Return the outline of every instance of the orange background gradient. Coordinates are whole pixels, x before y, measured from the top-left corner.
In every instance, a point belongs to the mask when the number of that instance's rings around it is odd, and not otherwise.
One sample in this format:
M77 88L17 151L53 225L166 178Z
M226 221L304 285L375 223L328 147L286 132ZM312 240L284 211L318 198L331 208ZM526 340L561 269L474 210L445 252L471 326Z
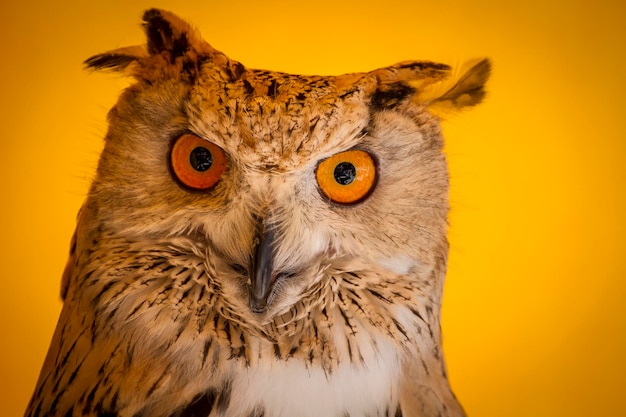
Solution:
M33 389L60 310L59 284L77 211L88 189L106 128L105 115L129 80L112 75L87 73L80 63L92 54L145 41L139 23L143 10L154 6L169 9L192 21L212 45L248 66L300 73L332 74L368 70L413 58L458 64L469 58L490 56L495 64L486 103L444 124L452 178L451 249L443 312L445 349L452 386L471 417L614 416L626 414L626 249L626 134L626 39L625 2L608 0L499 2L491 0L404 1L400 0L228 1L96 1L2 1L0 89L2 203L0 209L2 288L0 295L0 402L3 416L21 416Z

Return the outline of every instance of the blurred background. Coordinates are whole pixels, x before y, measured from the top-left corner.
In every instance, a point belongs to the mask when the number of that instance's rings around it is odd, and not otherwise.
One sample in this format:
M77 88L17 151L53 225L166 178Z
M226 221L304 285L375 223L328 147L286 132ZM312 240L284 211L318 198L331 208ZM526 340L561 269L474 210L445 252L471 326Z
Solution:
M250 67L310 74L333 74L368 70L409 59L425 59L454 64L486 55L495 63L487 100L481 106L448 120L444 126L452 179L450 233L451 248L443 311L444 345L452 386L470 416L617 416L626 414L626 310L625 306L626 188L625 86L626 56L625 3L616 1L540 1L444 0L435 2L399 0L231 1L122 1L91 2L63 1L4 1L0 4L2 51L0 70L0 135L2 139L0 170L3 198L0 208L2 287L0 294L0 402L5 416L21 416L32 391L61 307L59 285L76 214L89 186L106 127L106 113L129 80L110 74L85 72L80 63L91 55L119 47L145 42L139 24L143 10L154 6L169 9L192 21L212 45Z

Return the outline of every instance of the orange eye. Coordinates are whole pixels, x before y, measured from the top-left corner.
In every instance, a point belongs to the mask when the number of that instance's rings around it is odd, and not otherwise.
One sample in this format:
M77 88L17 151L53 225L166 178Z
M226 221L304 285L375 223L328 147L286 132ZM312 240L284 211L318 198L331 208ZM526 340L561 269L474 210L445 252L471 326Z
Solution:
M359 201L366 197L373 188L376 180L376 167L372 156L366 152L361 150L348 150L334 155L320 162L316 170L316 178L319 186L323 194L331 200L337 203L346 204L354 203Z
M191 134L185 134L176 139L171 151L170 158L171 169L176 178L185 186L194 190L208 190L217 184L226 168L227 160L225 152L216 145Z

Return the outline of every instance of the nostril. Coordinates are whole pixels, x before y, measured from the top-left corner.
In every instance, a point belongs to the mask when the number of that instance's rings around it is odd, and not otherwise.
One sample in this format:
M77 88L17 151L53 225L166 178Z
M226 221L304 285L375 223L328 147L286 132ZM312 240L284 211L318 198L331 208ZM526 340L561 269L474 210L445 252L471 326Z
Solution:
M292 271L285 271L283 272L279 272L276 276L276 280L280 280L293 278L296 274L296 272Z
M248 275L248 269L242 265L240 264L232 264L231 267L237 274L242 275Z

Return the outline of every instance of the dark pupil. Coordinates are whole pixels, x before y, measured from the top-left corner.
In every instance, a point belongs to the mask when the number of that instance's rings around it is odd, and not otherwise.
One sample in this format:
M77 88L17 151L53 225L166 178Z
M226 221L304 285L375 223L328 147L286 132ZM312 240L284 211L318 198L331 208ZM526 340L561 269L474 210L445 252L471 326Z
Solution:
M211 167L212 163L212 156L209 150L203 147L197 147L191 151L190 158L190 162L193 168L197 171L202 172L207 170Z
M356 168L352 163L348 162L341 162L335 167L334 172L334 177L337 182L342 185L347 185L353 182L356 176Z

